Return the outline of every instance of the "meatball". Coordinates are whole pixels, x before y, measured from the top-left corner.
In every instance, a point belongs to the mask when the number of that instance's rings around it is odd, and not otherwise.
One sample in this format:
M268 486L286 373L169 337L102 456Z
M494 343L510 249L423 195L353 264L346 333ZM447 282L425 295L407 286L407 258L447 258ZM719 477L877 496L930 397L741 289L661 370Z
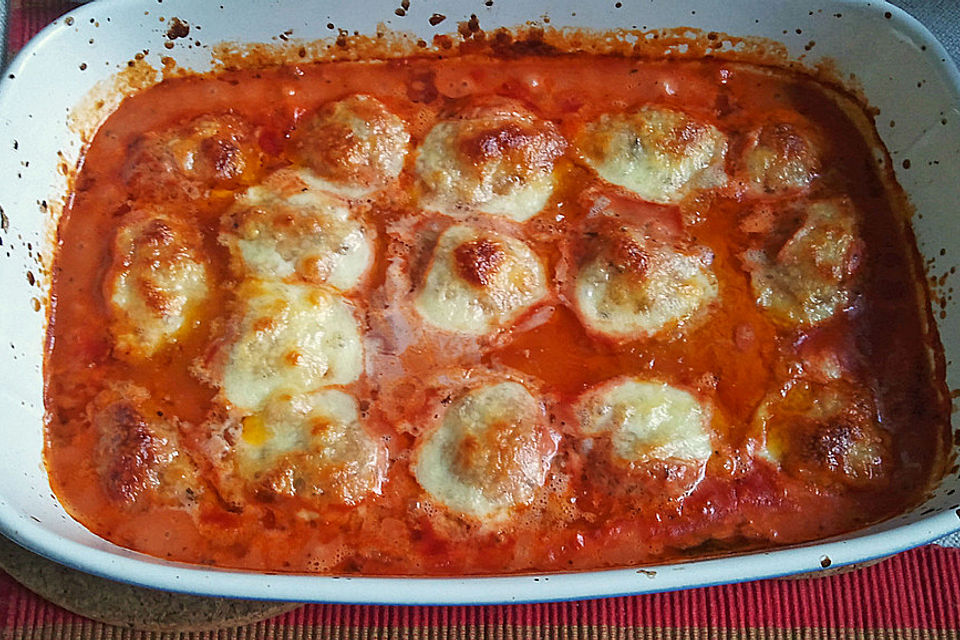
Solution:
M350 395L338 390L329 389L301 395L279 393L272 397L262 411L248 415L230 426L233 432L225 436L234 443L212 459L222 496L242 506L244 492L299 499L314 507L336 504L356 505L370 494L379 493L386 474L387 457L385 444L368 433L363 424L356 400Z
M863 243L857 233L857 213L848 199L834 199L778 207L769 212L771 229L761 229L754 247L743 254L742 260L750 276L751 286L758 304L778 320L788 325L812 325L825 321L854 302Z
M557 437L547 428L542 404L521 384L503 380L466 391L450 404L437 426L418 440L412 465L417 480L433 499L450 510L488 521L495 521L507 516L514 508L531 502L543 484L556 448Z
M573 302L584 324L589 330L616 340L627 340L650 336L671 328L676 328L691 320L718 297L718 284L711 268L712 254L705 249L685 246L682 242L647 232L643 227L600 225L596 237L586 240L587 250L578 268L573 285Z
M577 410L580 431L587 436L603 435L611 439L614 453L619 461L626 464L640 464L652 460L674 460L697 463L705 461L713 451L708 427L711 411L690 393L658 381L627 378L609 382L590 390L580 399Z
M98 439L94 454L94 461L104 490L108 498L121 506L130 507L142 501L148 505L157 503L169 506L192 507L203 490L196 466L180 444L177 423L165 417L154 407L147 390L128 383L119 383L97 394L88 408L88 414Z
M396 180L402 169L408 151L410 138L405 122L375 98L360 93L322 106L318 111L305 117L298 125L291 137L292 156L315 174L328 189L350 197L360 197L379 190Z
M503 99L477 103L440 121L430 130L419 148L415 166L424 190L423 205L450 215L478 211L503 216L521 222L531 218L543 209L553 192L555 162L565 151L566 143L551 122L540 119L519 103Z
M281 170L262 183L248 189L222 218L219 241L229 248L239 272L247 276L311 284L326 284L342 291L349 291L358 285L373 261L373 233L341 198L318 189L310 178L297 171Z
M782 389L770 395L759 407L754 417L754 433L762 442L761 455L794 477L823 487L840 486L862 488L885 481L892 466L890 436L880 425L874 400L861 388L841 379L816 381L803 378L789 381Z
M510 326L519 316L547 295L547 286L544 268L535 253L521 241L505 235L465 225L456 225L447 229L439 238L424 282L416 299L415 307L420 316L435 327L452 332L479 335Z
M194 199L203 197L212 189L229 189L251 182L259 172L263 159L253 126L236 115L227 113L219 115L203 115L183 124L170 127L164 130L148 132L133 142L129 150L125 173L127 184L136 197L155 201L176 200L184 197Z
M192 318L207 297L209 290L207 269L201 258L201 239L196 230L171 216L158 212L145 210L128 213L117 231L113 245L113 260L104 280L104 293L110 316L110 329L114 339L114 354L123 359L140 360L152 356L193 327Z
M801 191L807 188L820 174L823 143L820 136L813 130L811 125L796 118L785 116L771 116L769 121L749 131L739 159L739 174L748 193L759 196L781 196Z
M359 327L351 307L334 291L322 288L251 280L244 283L238 291L239 307L205 361L198 366L198 374L221 390L221 398L239 411L252 412L261 410L271 395L282 392L294 395L304 394L327 386L348 384L357 380L363 370L363 349Z
M576 144L581 157L604 180L626 188L645 200L662 204L677 204L694 190L717 187L725 184L727 179L723 166L727 145L726 137L713 126L676 109L649 105L629 112L606 113L586 125L577 137Z

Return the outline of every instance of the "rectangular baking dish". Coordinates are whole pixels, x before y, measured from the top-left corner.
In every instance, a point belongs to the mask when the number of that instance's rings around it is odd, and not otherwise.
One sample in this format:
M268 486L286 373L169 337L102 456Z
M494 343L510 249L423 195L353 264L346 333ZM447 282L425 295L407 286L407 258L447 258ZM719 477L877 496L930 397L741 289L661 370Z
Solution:
M165 561L122 549L90 533L66 513L50 490L43 461L43 358L53 242L69 174L82 152L85 137L76 123L102 121L126 90L156 81L165 62L202 72L213 66L212 45L224 42L281 44L390 30L430 42L434 35L455 32L459 22L472 20L486 30L532 23L552 27L645 30L684 27L780 41L791 57L810 67L832 63L834 72L858 87L877 110L878 128L915 210L914 227L929 277L935 279L934 308L946 354L949 388L960 388L960 308L951 294L960 257L960 177L955 161L960 155L960 76L945 52L924 27L891 4L853 0L739 0L731 4L705 0L600 0L594 3L563 0L417 2L405 9L393 0L368 0L363 3L236 0L205 2L184 0L104 0L81 7L49 26L18 55L0 82L0 242L0 350L0 443L0 531L26 547L62 563L95 574L150 587L209 595L299 601L408 604L468 604L558 600L652 592L808 572L874 559L929 542L960 527L960 481L954 468L926 502L912 511L854 533L812 544L685 563L581 573L468 578L341 578L307 575L283 575L204 568ZM189 34L169 31L174 17L189 25ZM125 79L118 84L114 75L127 69ZM956 402L952 416L954 429L958 427ZM447 18L431 25L435 12Z

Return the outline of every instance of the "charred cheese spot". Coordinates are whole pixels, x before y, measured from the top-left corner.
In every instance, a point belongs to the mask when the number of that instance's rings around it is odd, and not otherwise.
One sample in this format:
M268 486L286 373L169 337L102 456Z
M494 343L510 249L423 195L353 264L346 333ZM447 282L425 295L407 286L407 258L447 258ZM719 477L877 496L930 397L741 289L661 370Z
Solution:
M764 443L761 454L789 474L821 486L838 485L860 488L885 480L891 466L890 437L880 426L874 401L862 389L841 380L821 381L795 380L762 402L754 417L754 430Z
M547 471L556 449L557 437L546 427L544 412L540 403L524 386L514 382L500 382L469 391L450 404L437 427L419 440L416 446L412 468L419 483L435 500L451 510L486 520L498 520L507 516L512 508L529 503L544 483Z
M552 123L539 119L523 107L511 101L503 100L476 105L436 124L422 141L416 161L416 170L423 184L425 206L451 215L477 210L510 218L522 222L537 214L546 204L554 188L554 162L564 153L566 144Z
M151 407L149 393L143 388L128 384L121 384L99 393L88 407L89 418L99 440L95 450L95 464L104 490L109 499L120 505L129 506L142 500L148 504L185 507L192 506L203 490L195 464L182 450L176 424L158 416L157 411Z
M243 305L243 313L236 325L234 338L223 345L223 363L219 383L224 398L236 408L248 411L259 410L270 395L282 391L292 395L307 393L325 386L349 384L359 377L363 364L363 349L356 319L341 297L325 289L296 285L253 281L243 284L238 293Z
M673 460L687 462L701 462L710 457L713 449L709 430L710 408L700 403L691 393L661 382L636 379L626 379L605 384L586 393L579 403L577 409L581 432L587 436L604 436L610 438L613 452L620 462L630 465L659 460Z
M816 324L829 318L852 303L863 244L857 234L857 215L850 201L838 199L808 203L797 209L789 205L775 212L772 230L762 238L760 247L746 252L742 256L746 269L750 273L752 289L758 303L780 321L790 324Z
M362 424L356 401L351 395L337 390L323 390L311 394L291 396L283 393L272 397L261 412L242 418L235 444L218 463L222 492L230 499L241 503L243 489L277 496L296 497L318 505L333 503L355 505L372 493L378 493L385 477L387 462L385 445L368 434Z
M725 136L714 127L679 111L664 107L646 106L632 112L604 114L584 127L577 139L579 151L583 158L604 180L624 187L648 201L664 204L677 203L693 190L717 187L727 183L723 167L727 144Z
M589 330L617 339L628 339L651 335L671 326L677 326L691 319L712 302L718 296L718 283L710 267L712 257L708 252L688 250L651 237L639 229L623 227L597 239L594 251L579 269L574 286L574 300L582 320Z
M479 287L485 287L491 284L504 262L506 257L502 248L496 243L487 238L480 239L464 243L455 248L453 256L458 275L467 282Z
M185 124L158 131L148 132L136 140L129 149L125 175L128 184L136 196L156 200L176 199L182 197L199 198L211 188L232 188L251 181L259 171L262 163L262 156L253 127L240 117L230 114L201 116Z
M821 141L808 125L783 119L776 119L750 131L740 160L741 170L747 190L757 195L781 195L804 189L818 176L821 168Z
M196 232L173 218L158 213L136 212L129 215L117 232L113 245L113 260L104 282L104 292L111 318L110 329L115 341L114 352L118 357L129 360L148 358L166 345L174 341L191 326L191 316L208 295L207 269L200 258L201 240Z
M439 238L427 275L415 302L415 307L420 316L430 324L447 331L476 335L485 334L510 325L523 313L548 294L545 272L539 259L528 246L515 238L465 225L449 227Z
M329 189L350 197L358 197L381 189L399 177L408 150L410 135L403 120L391 112L379 101L367 95L355 95L326 105L302 121L292 135L292 155L315 173Z
M264 182L247 190L222 220L220 242L229 248L240 271L257 278L330 285L343 291L350 290L358 284L372 261L373 250L371 233L342 199L314 187L301 173L282 169Z

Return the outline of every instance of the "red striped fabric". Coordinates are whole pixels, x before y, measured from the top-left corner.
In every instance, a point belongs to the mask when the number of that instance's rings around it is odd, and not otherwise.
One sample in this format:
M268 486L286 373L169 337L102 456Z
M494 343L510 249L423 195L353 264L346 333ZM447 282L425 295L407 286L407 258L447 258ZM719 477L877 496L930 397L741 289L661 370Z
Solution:
M11 55L24 46L32 36L49 23L64 13L75 7L77 3L60 0L5 0L10 2L10 11L8 23L8 46Z
M400 607L313 604L237 632L247 639L315 636L370 637L388 629L399 635L415 634L420 637L524 637L536 630L554 630L567 637L593 637L601 630L720 630L748 635L768 635L777 630L805 636L831 630L858 637L872 634L925 636L946 634L955 638L960 627L960 550L931 546L904 553L875 566L844 575L802 580L771 580L669 593L561 603L467 607ZM76 640L100 636L99 627L43 601L0 573L0 633L4 639L25 637L26 628L34 635Z

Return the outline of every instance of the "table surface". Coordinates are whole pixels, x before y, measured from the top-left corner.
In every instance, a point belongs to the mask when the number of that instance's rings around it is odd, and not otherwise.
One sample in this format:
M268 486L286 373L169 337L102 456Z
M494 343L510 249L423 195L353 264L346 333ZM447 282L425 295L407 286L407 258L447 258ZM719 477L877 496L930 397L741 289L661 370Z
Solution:
M385 607L330 605L312 605L250 627L215 632L189 633L190 637L247 640L308 637L369 638L373 637L507 639L524 637L595 638L604 636L741 637L867 638L906 635L917 639L960 636L960 550L931 546L902 554L875 566L849 574L811 580L762 582L697 589L683 592L568 603L482 607ZM40 599L0 572L0 639L61 638L65 640L159 638L152 633L115 629L68 613ZM36 30L74 4L63 0L0 0L0 43L8 42L12 51L20 47ZM960 66L960 0L897 0L893 2L926 24ZM960 536L942 542L960 547Z
M892 3L905 10L925 25L944 46L951 55L955 63L960 65L960 1L956 0L893 0Z

